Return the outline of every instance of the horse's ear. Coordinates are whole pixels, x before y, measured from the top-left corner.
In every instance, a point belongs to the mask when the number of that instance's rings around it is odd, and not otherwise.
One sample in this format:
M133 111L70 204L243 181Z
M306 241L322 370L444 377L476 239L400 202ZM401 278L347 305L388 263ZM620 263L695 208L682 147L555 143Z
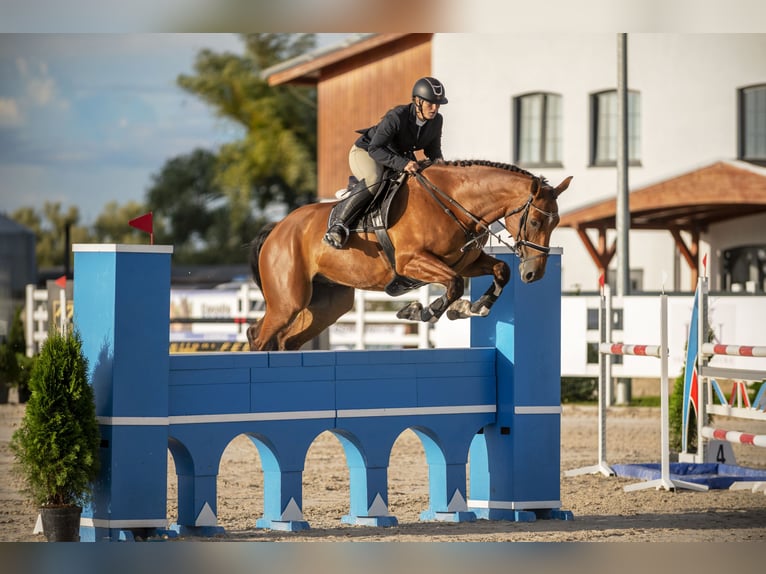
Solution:
M557 197L567 189L570 183L573 178L573 176L569 176L559 184L555 189L555 193L556 197Z
M543 181L541 177L532 177L530 193L532 197L536 197L539 193L542 188L542 181Z

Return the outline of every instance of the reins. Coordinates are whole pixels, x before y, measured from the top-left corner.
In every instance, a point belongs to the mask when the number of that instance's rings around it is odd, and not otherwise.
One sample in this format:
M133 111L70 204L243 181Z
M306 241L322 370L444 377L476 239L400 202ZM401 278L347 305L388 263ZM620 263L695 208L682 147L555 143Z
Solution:
M449 196L418 171L414 176L421 185L464 232L468 240L460 249L462 253L473 244L478 245L479 240L487 235L491 235L498 241L510 249L524 261L547 255L551 251L549 247L540 245L521 237L522 231L526 229L526 224L530 208L532 208L546 216L551 217L555 214L543 210L533 204L533 197L531 193L524 204L506 213L503 218L522 212L518 232L512 245L505 241L501 236L490 229L490 224L473 214L453 198ZM455 214L447 205L447 203L457 209L469 218L483 232L477 233L470 230ZM542 253L528 258L522 256L521 248L526 246ZM504 223L498 219L499 224L508 234L513 236Z

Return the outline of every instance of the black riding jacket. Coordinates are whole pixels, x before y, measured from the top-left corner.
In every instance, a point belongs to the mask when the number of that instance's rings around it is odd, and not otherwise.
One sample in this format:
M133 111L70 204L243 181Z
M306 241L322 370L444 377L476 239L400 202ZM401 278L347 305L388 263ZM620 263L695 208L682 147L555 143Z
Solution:
M394 169L398 171L403 171L408 162L415 159L414 152L422 149L426 157L433 161L442 159L441 140L443 121L441 114L437 113L433 119L426 122L420 129L416 122L416 109L414 103L402 105L397 106L388 111L377 125L356 132L362 134L356 141L355 145L368 151L369 155L380 164Z

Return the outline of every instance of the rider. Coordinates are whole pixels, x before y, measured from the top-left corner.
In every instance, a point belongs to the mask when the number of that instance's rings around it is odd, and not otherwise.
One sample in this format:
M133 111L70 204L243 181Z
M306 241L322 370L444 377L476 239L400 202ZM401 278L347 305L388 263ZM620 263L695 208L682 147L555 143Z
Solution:
M397 106L388 111L377 125L358 131L361 135L356 141L349 152L349 165L358 182L350 191L348 197L340 206L324 237L324 241L336 249L342 249L347 241L350 228L364 212L375 195L385 166L399 172L416 173L418 168L414 152L421 149L431 161L442 161L441 139L443 118L438 112L440 105L447 104L444 87L438 80L432 77L422 77L413 85L411 103Z

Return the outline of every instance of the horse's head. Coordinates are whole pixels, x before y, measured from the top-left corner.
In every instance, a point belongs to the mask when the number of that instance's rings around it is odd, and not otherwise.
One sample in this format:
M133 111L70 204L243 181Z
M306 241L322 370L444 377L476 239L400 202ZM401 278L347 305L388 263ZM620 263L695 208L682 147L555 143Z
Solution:
M517 228L515 248L520 259L519 272L523 282L530 283L540 279L544 276L551 234L559 222L559 218L557 200L558 196L566 190L573 177L569 176L556 187L552 187L544 179L533 177L529 198L522 210L517 210L506 216L505 224L507 229ZM516 227L510 222L511 217L518 218Z

